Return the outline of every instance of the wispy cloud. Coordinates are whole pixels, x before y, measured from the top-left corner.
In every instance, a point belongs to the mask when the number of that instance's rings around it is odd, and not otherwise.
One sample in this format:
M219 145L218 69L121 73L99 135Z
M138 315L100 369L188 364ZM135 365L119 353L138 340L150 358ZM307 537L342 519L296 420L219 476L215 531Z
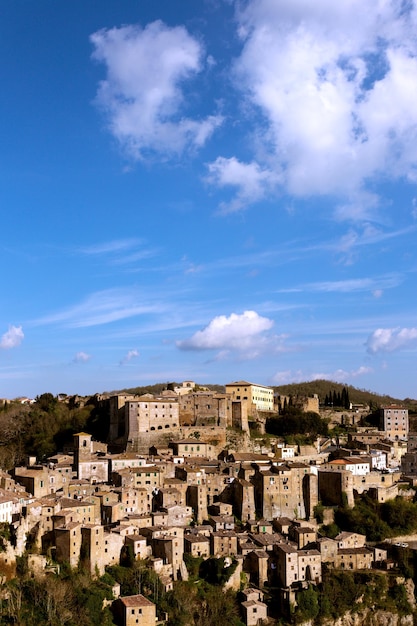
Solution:
M159 304L144 304L143 299L139 291L134 289L110 289L93 293L80 303L76 305L51 315L46 316L34 322L34 325L62 324L68 327L87 327L101 325L128 318L150 313L159 313L164 310L164 306Z
M367 366L361 366L354 370L350 370L338 369L333 371L321 372L307 372L300 370L293 371L291 370L285 370L277 372L272 379L272 383L278 385L303 382L311 380L329 380L337 382L346 382L353 379L372 373L373 369Z
M81 252L87 255L98 255L118 253L122 251L130 250L132 248L142 244L144 240L135 238L130 238L126 239L121 239L115 240L94 244L80 248L80 252Z
M82 254L93 257L104 257L107 263L113 265L130 265L142 260L152 258L158 254L158 250L154 248L145 247L145 241L141 239L133 238L123 239L94 244L78 249Z
M24 334L21 326L17 326L11 325L8 330L2 336L0 342L0 349L9 349L14 348L20 345L24 338Z
M404 349L415 349L417 346L417 328L402 328L398 327L396 328L379 328L372 333L368 338L366 342L367 351L371 354L375 354L381 352L392 352Z
M183 84L193 79L202 69L203 48L200 42L191 36L183 26L169 27L161 21L154 21L143 29L136 24L95 32L90 38L94 47L93 58L107 66L107 78L100 83L97 95L97 102L108 118L110 130L131 158L142 159L154 154L179 154L187 148L200 148L222 122L222 117L216 114L200 119L185 116L186 102L183 91Z
M323 281L304 284L297 288L291 290L302 291L322 292L333 293L342 293L361 292L365 291L377 294L379 290L395 288L403 282L403 277L398 274L390 274L384 276L373 278L368 277L366 278L348 279L336 281Z

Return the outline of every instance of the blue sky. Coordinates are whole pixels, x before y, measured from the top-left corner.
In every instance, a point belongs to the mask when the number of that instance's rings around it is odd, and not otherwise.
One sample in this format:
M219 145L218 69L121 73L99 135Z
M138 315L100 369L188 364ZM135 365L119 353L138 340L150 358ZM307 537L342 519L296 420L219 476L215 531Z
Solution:
M15 0L0 6L0 172L2 297L0 301L0 396L12 398L46 392L87 394L159 382L192 379L202 384L244 379L268 385L326 378L402 398L417 396L416 242L417 204L417 3L385 0L246 0L161 0L39 1Z

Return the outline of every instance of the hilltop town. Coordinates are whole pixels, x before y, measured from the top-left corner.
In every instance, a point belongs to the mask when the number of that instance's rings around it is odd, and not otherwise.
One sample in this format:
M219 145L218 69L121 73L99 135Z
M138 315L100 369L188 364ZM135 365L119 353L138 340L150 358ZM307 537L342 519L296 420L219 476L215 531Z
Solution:
M25 575L37 580L55 579L66 568L85 571L94 581L107 581L110 591L103 605L115 624L148 626L188 622L174 621L168 605L157 600L176 590L178 583L200 580L204 573L227 593L233 593L238 613L223 624L277 624L318 617L319 609L306 609L311 598L316 602L328 572L355 573L387 579L386 600L401 596L410 615L415 610L412 579L404 570L404 555L414 554L413 532L417 532L417 511L402 537L376 535L370 542L368 529L342 530L340 511L353 511L358 498L364 497L373 511L392 502L413 508L417 483L417 434L410 431L408 408L399 404L380 405L369 422L370 406L352 405L345 392L337 408L326 398L277 396L270 387L243 381L228 383L223 393L199 386L191 380L154 394L137 395L124 393L95 396L94 401L100 412L108 417L107 441L95 441L90 432L76 432L62 450L41 460L29 455L26 463L0 472L0 569L4 623L22 623L9 582L19 576L24 562ZM109 576L118 566L131 567L140 564L143 579L157 580L158 594L138 578L134 593L122 594L123 583ZM323 426L299 437L280 435L278 427L291 420Z

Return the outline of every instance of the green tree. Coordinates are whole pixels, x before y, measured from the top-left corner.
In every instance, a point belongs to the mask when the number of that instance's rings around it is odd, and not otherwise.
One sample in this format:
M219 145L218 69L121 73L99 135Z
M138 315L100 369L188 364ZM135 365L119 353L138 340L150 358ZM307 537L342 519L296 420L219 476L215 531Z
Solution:
M314 620L318 615L320 610L319 603L319 595L312 585L309 585L308 589L300 592L297 595L297 607L296 618L297 622L301 622L309 620Z
M37 406L42 410L48 413L53 412L58 402L56 397L51 393L44 393L39 396L36 396L35 401Z

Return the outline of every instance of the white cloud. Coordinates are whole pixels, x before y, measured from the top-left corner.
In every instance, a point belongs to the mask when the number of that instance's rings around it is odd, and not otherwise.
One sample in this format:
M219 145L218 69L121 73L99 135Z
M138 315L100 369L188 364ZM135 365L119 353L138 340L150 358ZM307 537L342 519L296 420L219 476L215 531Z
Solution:
M239 31L244 48L235 66L235 83L244 94L248 120L259 120L258 112L262 113L262 120L255 134L262 149L258 151L259 169L273 171L283 183L283 190L295 196L332 195L341 198L338 218L360 220L369 217L378 205L378 198L366 187L380 177L417 181L417 41L415 37L417 22L417 10L413 2L402 3L392 0L376 0L370 4L361 0L321 0L317 2L306 0L249 0L238 14ZM260 180L252 201L261 197L261 187L268 188L268 180ZM237 208L241 203L240 197L245 191L244 180L237 195Z
M307 284L303 286L304 289L319 292L324 292L333 293L331 292L347 293L369 291L376 297L380 297L382 294L381 288L387 289L390 288L394 288L401 284L402 280L402 276L395 274L388 275L375 278L366 278L348 279L337 281L325 281Z
M94 244L78 249L81 253L91 257L106 257L106 261L113 265L130 265L135 264L139 261L153 257L157 254L157 249L144 248L144 241L140 239L131 238L105 242L98 244Z
M131 25L96 32L90 37L94 47L93 58L107 66L107 76L100 84L96 100L108 115L110 130L131 157L141 159L152 153L180 153L188 147L201 148L223 119L215 114L202 119L187 118L183 115L185 103L183 84L191 79L202 70L202 45L181 26L170 28L160 21L156 21L143 28Z
M398 328L380 328L374 331L368 338L366 342L367 351L372 354L375 354L379 352L392 352L398 350L417 347L417 328Z
M224 315L215 317L203 330L198 331L189 339L177 342L177 347L183 350L220 350L220 356L223 360L229 351L235 351L245 358L255 358L267 350L274 351L284 350L283 343L285 336L271 336L268 332L274 324L272 320L261 316L254 311L246 311L242 314L233 313L228 317Z
M161 312L161 306L157 305L144 303L140 293L136 290L124 289L108 289L91 294L82 302L58 313L47 316L36 321L34 324L38 325L62 323L69 327L87 327L105 324L115 321L149 313Z
M20 345L24 338L24 334L21 326L17 326L11 325L8 331L3 334L0 341L0 349L9 349L14 348Z
M120 360L120 365L124 365L128 363L133 359L137 358L139 356L139 352L135 349L131 350L130 349L121 361Z
M83 363L87 362L91 359L91 355L88 354L82 351L78 352L77 352L73 360L74 363Z
M272 383L278 385L303 382L313 380L326 380L338 382L344 382L373 372L372 367L361 366L355 370L350 370L339 369L329 372L321 372L307 373L300 370L295 371L287 370L277 372L272 379Z
M133 238L126 239L114 240L98 244L94 244L81 248L81 252L87 255L99 255L119 253L119 252L128 250L142 243L142 240Z
M248 163L243 163L234 157L227 159L219 156L214 162L208 165L209 174L207 180L221 188L228 187L237 188L237 193L234 199L229 202L223 202L220 206L221 213L231 213L245 208L250 204L259 200L270 190L275 186L278 180L277 174L267 169L262 169L256 162Z
M411 214L413 218L413 219L417 219L417 198L413 198L412 201L412 207Z
M332 372L328 373L316 373L312 375L312 378L317 380L322 379L334 380L335 381L342 382L372 373L373 369L367 366L361 366L355 370L348 370L338 369Z
M307 379L301 370L296 371L294 372L290 370L285 370L277 372L272 379L272 384L277 385L281 385L293 383L298 382L304 382L309 379Z

